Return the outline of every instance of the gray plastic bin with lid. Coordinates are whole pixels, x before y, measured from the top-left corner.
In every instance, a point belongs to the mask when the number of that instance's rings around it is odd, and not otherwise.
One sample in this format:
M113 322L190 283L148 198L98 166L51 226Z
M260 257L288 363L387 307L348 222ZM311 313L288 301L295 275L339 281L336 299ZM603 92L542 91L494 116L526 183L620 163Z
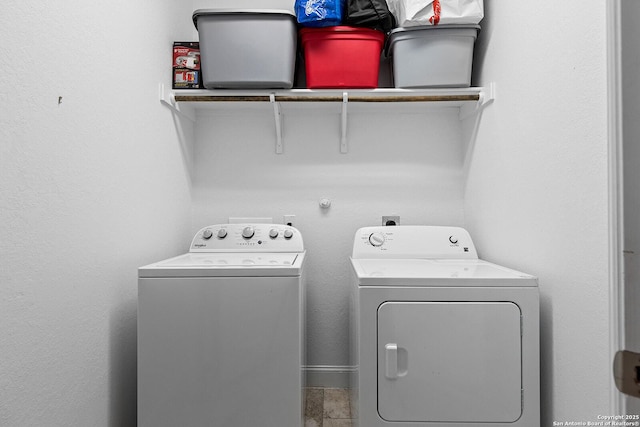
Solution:
M289 89L293 86L297 39L296 17L294 13L286 10L244 10L222 9L200 9L193 12L193 21L199 33L203 82L206 89L225 88L245 89L268 88L280 88Z
M471 79L474 45L480 25L441 25L439 26L422 26L394 29L389 35L385 52L392 57L393 79L395 88L463 87L470 87Z

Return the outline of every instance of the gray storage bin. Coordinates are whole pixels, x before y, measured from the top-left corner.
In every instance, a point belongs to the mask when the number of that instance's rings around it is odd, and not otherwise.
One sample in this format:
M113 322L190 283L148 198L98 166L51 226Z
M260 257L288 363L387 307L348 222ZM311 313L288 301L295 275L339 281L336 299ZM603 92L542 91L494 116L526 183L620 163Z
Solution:
M424 26L404 28L397 28L390 33L386 50L388 55L392 56L393 78L395 88L459 87L470 87L474 45L480 25L443 25L441 26Z
M199 33L201 67L204 87L208 89L223 88L249 89L262 88L282 88L289 89L293 87L297 39L296 17L294 13L286 10L241 10L219 9L200 9L193 12L193 21Z

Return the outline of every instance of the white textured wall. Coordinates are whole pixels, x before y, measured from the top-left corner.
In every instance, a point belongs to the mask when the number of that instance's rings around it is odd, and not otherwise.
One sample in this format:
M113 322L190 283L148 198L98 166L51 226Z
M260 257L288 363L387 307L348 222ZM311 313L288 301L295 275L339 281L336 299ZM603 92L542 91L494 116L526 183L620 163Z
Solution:
M463 220L463 182L461 170L462 161L459 122L455 111L430 115L425 112L393 114L391 108L380 105L377 113L364 115L352 104L348 128L349 154L339 154L340 119L338 105L333 109L317 104L308 108L300 105L284 106L284 155L275 155L275 131L271 105L246 114L201 116L197 126L196 171L194 182L193 232L205 225L227 221L229 216L268 216L281 223L283 214L297 215L295 226L302 232L308 252L308 365L348 366L348 330L349 262L355 232L359 227L381 224L381 215L400 214L402 224L462 225ZM319 209L318 200L323 197L331 198L332 206L327 212Z
M481 80L498 84L498 100L485 111L472 159L464 199L459 132L454 114L399 116L382 113L367 119L355 113L350 122L350 155L338 155L339 114L327 111L315 117L290 111L285 118L285 155L273 155L273 127L269 111L252 112L247 116L216 116L198 123L192 212L187 147L178 136L170 113L157 102L157 81L168 82L168 48L174 39L194 37L189 14L183 3L170 1L89 3L76 1L51 3L7 0L0 21L0 220L0 425L123 426L135 424L135 340L136 266L185 251L192 233L202 225L226 221L227 216L295 214L309 251L309 364L347 365L346 321L348 273L347 260L355 228L378 223L381 214L400 213L404 224L465 224L471 229L482 256L539 275L542 295L543 426L554 420L589 419L608 412L607 298L605 2L594 0L537 3L487 0ZM319 211L317 200L325 195L335 202L328 212ZM193 0L194 8L209 5Z
M135 2L117 0L108 2L5 0L0 17L0 240L0 425L11 427L34 426L135 426L136 411L136 334L137 266L186 250L189 238L190 183L185 154L169 111L158 103L158 81L169 81L172 38L182 36L175 23L180 4L171 0Z
M640 92L640 79L638 73L640 65L640 27L636 24L640 18L640 3L636 0L623 0L621 4L622 18L622 69L623 103L624 203L625 255L625 348L631 351L640 352L640 314L637 309L640 298L640 160ZM627 400L627 414L640 414L640 399L630 396Z
M471 162L465 197L466 224L475 238L481 256L536 275L540 278L542 347L542 425L547 426L553 421L595 421L597 415L608 414L611 362L608 358L608 322L607 143L606 2L599 0L581 0L528 2L486 0L488 18L484 23L480 47L483 58L482 82L497 82L498 98L484 114Z

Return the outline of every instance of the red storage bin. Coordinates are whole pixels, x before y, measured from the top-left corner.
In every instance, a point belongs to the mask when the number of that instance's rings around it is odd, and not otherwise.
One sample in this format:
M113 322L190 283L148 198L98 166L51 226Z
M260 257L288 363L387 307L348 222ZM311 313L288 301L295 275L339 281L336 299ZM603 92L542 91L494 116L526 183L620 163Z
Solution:
M304 51L307 87L312 89L329 88L373 88L377 87L381 51L384 43L384 32L370 29L345 26L334 26L336 27L312 28L304 28L300 30L301 41Z

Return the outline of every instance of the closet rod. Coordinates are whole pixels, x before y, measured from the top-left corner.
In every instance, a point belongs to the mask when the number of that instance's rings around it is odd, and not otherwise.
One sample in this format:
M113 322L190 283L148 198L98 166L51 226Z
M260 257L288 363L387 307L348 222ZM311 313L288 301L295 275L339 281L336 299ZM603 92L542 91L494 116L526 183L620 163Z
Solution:
M480 94L458 95L419 95L361 96L353 94L348 97L348 102L454 102L479 101ZM174 95L175 102L271 102L271 95L191 95ZM279 95L275 94L275 102L343 102L343 95L317 96L301 96Z

